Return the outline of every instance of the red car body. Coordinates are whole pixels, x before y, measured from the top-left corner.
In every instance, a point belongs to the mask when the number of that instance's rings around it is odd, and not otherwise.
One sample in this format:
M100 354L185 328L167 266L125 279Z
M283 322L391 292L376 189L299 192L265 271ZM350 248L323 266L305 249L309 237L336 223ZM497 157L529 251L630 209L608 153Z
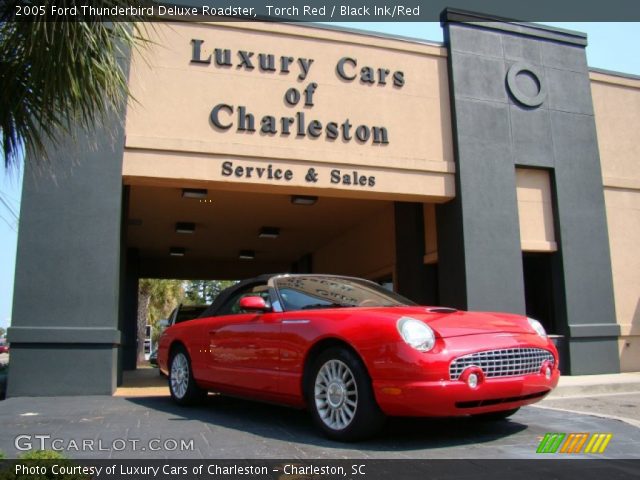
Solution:
M540 400L556 386L559 378L557 351L549 339L533 330L526 317L511 314L466 312L436 307L415 306L324 308L287 311L259 310L259 305L252 305L252 311L210 316L206 311L203 317L167 328L160 339L158 361L161 370L169 374L170 353L178 344L185 348L191 361L192 375L201 389L305 408L308 403L305 387L312 358L325 348L341 345L355 352L366 368L377 405L384 414L396 416L459 416L511 410ZM431 350L424 352L415 349L404 340L398 330L398 319L411 318L427 324L435 334L435 344ZM467 383L466 377L475 371L478 382L473 388ZM261 300L254 295L247 298L243 305ZM523 355L515 369L508 366Z

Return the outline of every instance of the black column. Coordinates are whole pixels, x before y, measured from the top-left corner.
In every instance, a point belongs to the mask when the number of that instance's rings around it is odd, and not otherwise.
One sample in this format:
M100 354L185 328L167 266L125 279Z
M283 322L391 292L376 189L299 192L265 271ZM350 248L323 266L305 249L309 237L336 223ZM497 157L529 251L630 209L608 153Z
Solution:
M456 160L457 199L437 209L440 283L442 302L469 309L525 312L522 263L516 197L515 170L517 166L546 169L552 182L554 197L555 230L558 252L554 257L554 295L559 302L556 314L569 338L571 374L619 372L617 341L619 330L615 315L610 258L601 173L585 48L586 35L543 26L501 21L472 13L447 10L442 16L448 50L449 74Z
M296 261L291 264L291 273L313 273L313 258L312 254L305 254Z
M395 228L396 261L395 282L395 290L400 294L420 304L436 304L434 279L430 277L424 262L425 247L423 204L419 203L395 202L394 208Z
M25 169L19 230L12 323L7 334L11 345L11 366L8 382L8 396L111 394L116 389L120 335L118 327L119 311L122 190L122 161L124 138L122 119L114 117L111 122L94 132L78 132L76 138L67 140L51 151L49 166L40 168L28 161Z
M123 307L121 331L122 331L122 370L135 370L137 366L137 321L138 299L139 275L139 253L137 249L128 249L126 255L126 263L124 279L122 287L122 295Z

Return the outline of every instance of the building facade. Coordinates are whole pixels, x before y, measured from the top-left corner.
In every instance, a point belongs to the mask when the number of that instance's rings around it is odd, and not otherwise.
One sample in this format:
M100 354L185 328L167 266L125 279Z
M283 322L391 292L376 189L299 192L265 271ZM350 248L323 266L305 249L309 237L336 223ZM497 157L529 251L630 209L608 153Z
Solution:
M266 272L320 272L361 276L386 284L415 301L473 310L506 311L537 317L557 340L564 373L587 374L640 370L640 156L635 133L640 130L640 78L588 68L583 34L536 25L502 21L450 10L443 15L444 44L303 25L264 23L161 23L147 30L152 42L126 59L133 98L111 121L54 151L49 172L26 171L23 191L12 325L9 330L12 352L8 395L112 394L124 370L135 368L137 291L139 278L239 279Z

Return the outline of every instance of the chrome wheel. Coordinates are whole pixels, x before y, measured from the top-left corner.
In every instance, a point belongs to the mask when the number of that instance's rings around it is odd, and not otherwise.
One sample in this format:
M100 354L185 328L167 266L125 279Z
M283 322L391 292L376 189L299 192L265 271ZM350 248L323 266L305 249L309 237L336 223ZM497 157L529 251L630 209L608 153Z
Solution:
M320 418L326 426L333 430L342 430L349 426L355 417L358 404L358 391L355 377L349 366L337 359L333 359L326 362L319 370L315 379L314 392L316 409Z
M172 391L177 399L182 399L185 395L187 391L189 382L189 367L188 360L183 352L178 352L173 358L170 375L170 382Z

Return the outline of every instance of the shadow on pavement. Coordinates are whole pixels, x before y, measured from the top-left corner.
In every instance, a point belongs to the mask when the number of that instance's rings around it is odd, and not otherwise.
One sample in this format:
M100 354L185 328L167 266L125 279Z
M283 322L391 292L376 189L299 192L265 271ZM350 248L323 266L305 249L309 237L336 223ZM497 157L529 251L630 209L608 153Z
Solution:
M213 429L217 426L249 433L262 437L329 448L344 449L347 444L332 441L326 438L315 428L310 414L305 411L218 395L209 395L203 405L192 407L182 407L174 404L169 397L150 397L128 398L128 401L148 409L175 415L169 421L195 420L207 423L209 428ZM516 434L527 429L527 425L511 420L483 422L466 418L448 419L404 418L389 418L383 430L373 439L355 444L360 451L410 450L475 445L493 441Z

